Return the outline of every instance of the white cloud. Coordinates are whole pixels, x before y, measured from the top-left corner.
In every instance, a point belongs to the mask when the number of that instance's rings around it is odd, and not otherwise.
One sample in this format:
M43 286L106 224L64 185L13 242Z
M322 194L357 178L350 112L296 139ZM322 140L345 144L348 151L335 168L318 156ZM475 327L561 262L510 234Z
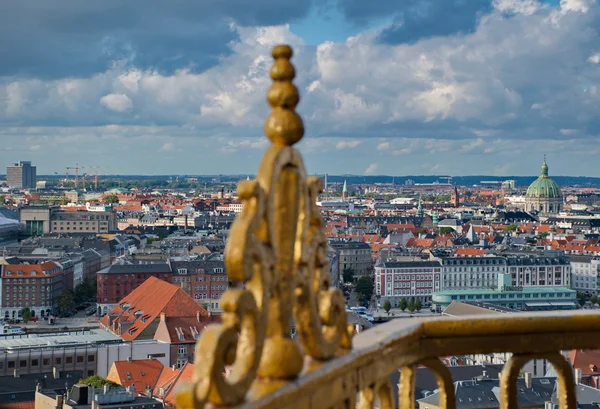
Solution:
M378 165L377 163L372 163L365 169L364 174L367 175L372 175L377 171Z
M361 144L362 142L358 140L350 140L348 141L339 141L336 145L336 149L340 150L347 149L351 149L355 148Z
M100 98L100 103L110 110L118 112L123 112L131 110L133 107L133 103L131 99L127 95L123 94L109 94Z

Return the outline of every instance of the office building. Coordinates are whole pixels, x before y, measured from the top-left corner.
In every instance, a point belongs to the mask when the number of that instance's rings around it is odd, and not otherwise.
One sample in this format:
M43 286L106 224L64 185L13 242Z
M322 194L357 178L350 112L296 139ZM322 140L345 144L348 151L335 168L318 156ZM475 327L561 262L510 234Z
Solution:
M411 261L401 262L391 261L381 263L375 266L375 292L376 296L380 297L380 304L384 305L385 301L389 301L393 307L398 307L402 298L420 300L424 305L430 302L433 293L440 290L441 284L441 273L442 267L439 261Z
M31 189L36 188L36 167L31 165L31 161L21 161L7 167L7 184L11 187L21 188L26 189Z
M108 233L117 230L116 213L112 210L98 211L76 210L63 210L56 206L26 206L19 209L19 214L20 222L24 226L25 232L30 235L41 235L49 233L60 233L64 234L81 233Z

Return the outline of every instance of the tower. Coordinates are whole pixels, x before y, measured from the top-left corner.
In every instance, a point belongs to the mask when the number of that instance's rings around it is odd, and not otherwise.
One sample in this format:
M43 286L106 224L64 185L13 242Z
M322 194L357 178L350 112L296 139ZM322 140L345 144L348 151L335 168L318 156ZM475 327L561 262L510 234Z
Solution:
M328 187L328 175L329 174L325 173L324 180L324 192L327 193Z
M460 201L458 189L456 183L454 186L454 191L452 197L453 206L456 208L458 208L460 204Z
M344 180L344 182L342 190L342 199L343 201L347 201L348 197L348 193L346 180Z
M421 195L419 192L419 195L417 207L417 211L416 216L419 218L423 218L423 212L421 199Z

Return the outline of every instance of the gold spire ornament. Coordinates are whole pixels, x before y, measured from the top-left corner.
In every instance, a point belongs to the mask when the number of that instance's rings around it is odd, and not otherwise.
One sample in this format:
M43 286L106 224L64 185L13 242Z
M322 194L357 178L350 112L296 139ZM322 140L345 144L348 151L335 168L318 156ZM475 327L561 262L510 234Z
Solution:
M326 361L351 348L352 327L347 324L344 298L340 291L330 287L326 239L323 220L315 203L322 188L321 179L307 176L301 154L292 146L303 138L304 128L302 120L295 110L300 98L298 90L294 84L295 70L290 62L293 52L288 45L278 45L271 51L275 61L270 72L273 83L266 97L272 110L265 122L265 134L273 142L265 153L255 181L241 181L238 188L239 196L244 205L242 212L232 225L225 251L225 262L230 281L240 283L240 288L230 288L221 299L222 324L208 326L197 341L193 381L176 395L179 409L201 408L206 404L230 406L257 399L298 377L307 362ZM292 339L292 321L295 322L298 339ZM231 369L224 375L226 367Z

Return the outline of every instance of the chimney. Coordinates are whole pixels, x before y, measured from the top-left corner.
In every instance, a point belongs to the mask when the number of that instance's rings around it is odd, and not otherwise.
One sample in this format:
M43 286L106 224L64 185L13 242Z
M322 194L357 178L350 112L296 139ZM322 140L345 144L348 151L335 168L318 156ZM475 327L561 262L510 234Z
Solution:
M198 322L201 322L201 318L200 311L197 311L196 313L196 317Z
M576 368L575 371L575 382L576 384L580 384L582 380L582 370L580 368Z
M60 373L57 367L53 367L53 375L54 379L59 379L60 377Z
M62 409L63 403L63 396L61 395L57 395L56 398L56 404L55 408L58 409Z
M165 323L166 321L166 314L163 312L161 312L160 317L160 321L161 323Z
M483 379L487 379L487 371L485 370L483 370L482 375Z
M130 355L127 359L128 362L132 362L132 358Z
M13 374L14 378L18 378L20 377L19 372L17 368L15 368L13 372Z
M103 388L103 394L107 394L109 391L110 387L108 383L104 385Z
M99 409L98 403L94 398L91 403L91 408L89 409Z
M525 384L527 389L531 389L532 385L532 374L529 372L525 372Z

